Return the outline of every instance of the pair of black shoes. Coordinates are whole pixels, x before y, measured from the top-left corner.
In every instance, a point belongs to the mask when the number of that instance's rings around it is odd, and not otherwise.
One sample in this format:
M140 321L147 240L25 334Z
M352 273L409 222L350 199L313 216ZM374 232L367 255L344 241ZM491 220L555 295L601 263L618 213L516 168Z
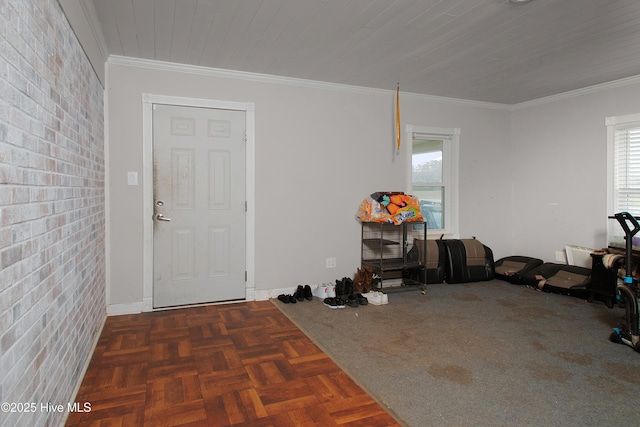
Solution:
M361 305L367 305L369 300L360 293L354 293L354 283L352 279L345 276L342 280L336 280L335 293L336 291L336 298L340 300L345 304L351 307L357 307Z
M336 297L340 297L349 295L353 293L353 279L346 277L335 281L336 284L335 289Z
M328 297L323 300L323 304L328 307L332 309L343 308L345 308L345 304L343 299L341 298L343 297Z
M295 291L294 296L298 301L302 302L306 299L307 301L311 301L313 297L311 289L309 285L305 285L304 288L302 285L298 285L297 288L296 293Z
M304 285L306 286L299 285L296 290L296 292L292 295L288 295L282 294L278 296L278 300L286 304L291 303L297 303L298 301L302 302L306 299L307 301L311 301L313 297L311 289L309 285Z
M368 299L361 294L349 294L346 298L342 296L330 297L324 299L323 304L328 307L333 309L336 308L345 308L345 305L352 307L357 307L361 305L368 305Z
M296 303L297 301L294 295L289 295L281 294L278 296L278 300L286 304L292 303Z
M351 307L357 307L361 305L368 305L368 299L361 294L359 293L355 294L351 293L353 294L348 295L346 299L346 304Z

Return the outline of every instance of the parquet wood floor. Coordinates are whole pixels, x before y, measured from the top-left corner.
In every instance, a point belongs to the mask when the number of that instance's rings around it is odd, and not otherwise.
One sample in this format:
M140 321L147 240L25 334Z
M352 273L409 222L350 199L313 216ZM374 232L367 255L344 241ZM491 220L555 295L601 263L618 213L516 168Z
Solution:
M224 305L213 305L131 315L108 317L75 401L91 403L91 412L69 414L66 426L232 426L241 425L264 426L330 426L334 425L399 426L397 422L268 300Z

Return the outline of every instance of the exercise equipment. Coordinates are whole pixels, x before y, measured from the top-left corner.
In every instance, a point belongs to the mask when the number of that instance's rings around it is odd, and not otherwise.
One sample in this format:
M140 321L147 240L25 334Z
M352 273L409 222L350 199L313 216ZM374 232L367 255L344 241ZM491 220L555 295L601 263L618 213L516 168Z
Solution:
M613 328L610 338L611 342L625 344L633 348L635 351L640 352L639 308L640 293L638 286L638 280L633 276L632 265L632 239L640 230L640 225L635 217L627 212L621 212L612 216L618 221L625 232L625 270L622 282L616 286L617 298L625 306L625 324L621 324L620 327Z

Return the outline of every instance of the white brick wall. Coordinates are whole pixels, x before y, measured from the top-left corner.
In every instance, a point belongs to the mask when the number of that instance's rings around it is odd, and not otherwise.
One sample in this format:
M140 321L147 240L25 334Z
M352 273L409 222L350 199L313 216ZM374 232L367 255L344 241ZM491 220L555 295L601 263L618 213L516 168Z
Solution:
M0 425L57 425L65 414L40 411L41 403L66 404L73 401L73 392L106 317L105 290L105 244L103 106L103 89L68 24L56 0L0 0L0 402L37 403L36 413L0 413Z

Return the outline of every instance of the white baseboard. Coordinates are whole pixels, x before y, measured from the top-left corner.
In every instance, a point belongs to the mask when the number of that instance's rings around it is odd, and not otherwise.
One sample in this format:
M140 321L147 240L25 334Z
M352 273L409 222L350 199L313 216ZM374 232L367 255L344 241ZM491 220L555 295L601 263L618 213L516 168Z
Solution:
M136 314L153 311L152 298L144 298L142 301L119 304L111 304L107 306L107 316L132 314ZM254 288L247 288L246 297L246 301L263 301L275 298L281 294L293 294L297 288L294 287L287 288L281 288L265 290L257 290ZM312 285L313 290L317 285Z
M145 305L145 301L139 301L139 302L119 304L111 304L107 306L107 315L110 316L116 315L135 314L142 313ZM151 311L150 309L146 311Z

